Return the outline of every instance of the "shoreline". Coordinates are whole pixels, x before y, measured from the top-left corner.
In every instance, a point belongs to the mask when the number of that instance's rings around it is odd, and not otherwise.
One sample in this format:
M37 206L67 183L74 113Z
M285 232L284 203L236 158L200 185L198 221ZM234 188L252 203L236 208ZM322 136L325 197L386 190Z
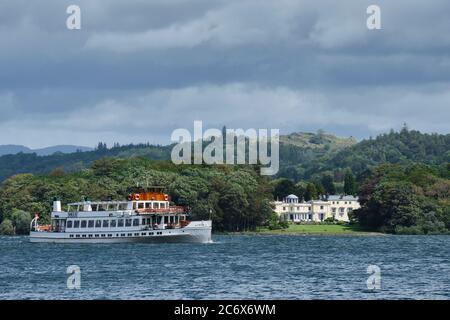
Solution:
M275 231L266 231L262 232L254 231L232 232L224 233L214 233L220 235L240 235L261 236L318 236L389 236L389 234L377 232L355 232L343 233L321 232L282 232L274 230Z

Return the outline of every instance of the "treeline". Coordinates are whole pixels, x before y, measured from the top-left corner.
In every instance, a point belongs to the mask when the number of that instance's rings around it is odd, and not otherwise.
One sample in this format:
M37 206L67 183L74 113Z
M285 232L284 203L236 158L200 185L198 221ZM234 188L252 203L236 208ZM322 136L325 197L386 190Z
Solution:
M13 175L21 173L31 173L38 174L51 173L55 168L59 172L63 171L68 172L76 172L88 167L95 161L103 157L118 157L123 158L139 156L155 160L166 160L170 159L171 146L165 146L145 144L133 144L120 146L117 142L112 148L108 148L105 143L100 142L95 150L91 151L70 153L70 154L57 153L47 156L39 156L34 153L20 153L12 155L8 155L0 156L0 182Z
M371 170L361 186L359 194L361 209L354 211L353 219L363 227L372 230L390 233L403 234L436 234L449 233L450 229L450 163L432 166L420 164L404 165L383 165Z
M415 130L409 130L406 126L399 132L393 132L379 135L374 139L370 138L348 147L337 149L328 148L331 152L325 152L321 149L316 150L308 149L306 153L302 154L300 149L299 154L293 151L294 146L285 146L292 151L286 152L280 151L282 162L279 177L289 178L295 181L316 179L325 174L332 174L336 183L343 183L346 171L350 171L357 177L361 179L363 174L368 170L376 166L389 163L406 165L414 163L422 163L432 165L438 165L443 163L450 162L450 134L445 135L439 134L425 134ZM301 159L297 163L296 159Z
M38 212L44 221L48 221L52 198L57 197L65 203L81 201L85 197L101 200L125 200L130 188L137 185L161 185L166 187L174 202L190 208L193 219L207 219L212 216L215 231L234 231L253 230L258 226L273 220L273 213L269 203L272 199L270 181L259 174L259 169L255 166L212 166L184 165L178 166L166 161L153 161L141 157L127 159L105 158L95 161L91 167L78 172L47 175L19 174L8 179L0 185L0 212L1 228L13 227L25 232L21 227L17 228L17 212L23 212L33 215Z

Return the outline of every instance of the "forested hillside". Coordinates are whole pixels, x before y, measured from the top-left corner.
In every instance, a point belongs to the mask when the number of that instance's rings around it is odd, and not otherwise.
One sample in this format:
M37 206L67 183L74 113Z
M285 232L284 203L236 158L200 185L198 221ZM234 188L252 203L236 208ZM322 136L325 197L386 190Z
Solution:
M88 167L96 160L105 157L111 157L128 158L136 156L142 156L150 159L159 160L165 160L170 159L171 146L157 146L146 144L119 146L115 146L111 148L107 148L105 144L100 143L96 150L84 152L78 152L67 154L60 153L47 156L39 156L34 153L21 153L13 155L5 155L0 157L0 181L1 181L15 174L22 173L38 173L36 174L50 173L56 169L68 172L75 172Z
M424 134L404 128L399 132L392 132L357 143L351 138L338 138L320 131L316 134L298 133L280 137L280 171L277 177L262 177L255 166L232 166L186 165L176 166L169 160L172 146L135 145L107 147L101 142L95 151L40 157L34 154L7 155L0 158L0 179L6 179L0 186L0 221L4 221L0 234L12 229L26 231L32 214L38 212L46 217L50 209L50 201L56 196L66 202L79 201L85 196L95 199L123 199L128 193L128 188L138 184L160 184L166 186L176 202L190 206L194 218L207 218L212 209L215 230L252 230L258 226L270 224L276 227L277 221L272 214L269 204L271 200L293 193L307 201L328 194L353 194L360 195L362 210L355 212L354 220L366 229L395 233L448 233L450 229L450 135Z
M0 156L0 182L12 175L19 173L50 173L56 169L63 170L67 172L74 172L90 166L96 160L106 156L110 157L129 158L135 156L140 156L154 160L169 160L172 145L165 146L144 144L120 146L116 145L111 148L107 148L105 144L99 142L99 146L93 151L64 154L60 153L47 156L39 156L33 153L22 153L11 155ZM290 177L296 180L304 177L303 171L292 170L291 166L298 167L308 167L321 159L326 159L340 151L358 143L352 138L339 138L333 135L319 131L318 133L294 133L280 137L280 157L281 167L279 176Z
M391 233L420 234L433 234L448 233L450 229L450 164L435 166L431 166L419 164L405 165L389 165L380 166L372 170L360 188L360 199L361 209L354 212L354 220L367 229Z
M350 171L358 177L368 169L385 163L399 164L423 163L433 165L450 162L450 134L445 135L437 134L425 134L417 131L404 128L399 132L392 132L380 135L373 139L368 139L352 145L320 154L308 150L303 154L301 149L289 152L281 148L281 168L279 176L296 180L317 178L324 174L332 174L338 182L342 182L346 172Z

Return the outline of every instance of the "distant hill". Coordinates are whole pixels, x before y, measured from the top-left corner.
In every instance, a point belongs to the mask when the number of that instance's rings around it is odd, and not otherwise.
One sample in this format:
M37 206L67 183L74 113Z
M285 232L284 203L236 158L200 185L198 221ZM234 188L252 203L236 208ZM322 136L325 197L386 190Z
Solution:
M298 132L280 136L280 142L283 144L296 146L305 149L322 149L338 151L345 148L350 147L357 144L357 141L353 137L345 138L338 137L332 134L319 131L318 133L314 133Z
M26 153L30 153L32 152L30 148L20 145L0 145L0 156L8 154L16 154L21 152Z
M418 131L405 128L399 132L390 131L390 133L382 134L373 139L366 139L354 144L341 139L336 141L330 145L324 140L322 149L312 149L309 143L306 148L298 149L289 147L280 148L281 163L279 176L296 180L313 178L325 173L332 174L338 182L346 170L350 170L356 175L362 174L368 169L381 164L406 164L417 163L433 165L438 165L450 162L450 134L445 135L439 134L425 134Z
M360 175L368 169L379 164L390 163L420 163L437 165L450 162L450 134L445 135L437 134L423 134L418 131L403 129L402 131L383 134L373 139L368 139L358 142L353 138L341 138L329 133L322 132L312 133L299 132L280 136L280 169L277 177L291 178L296 181L314 179L326 173L334 176L336 182L342 182L345 170L350 170L356 175ZM154 160L170 160L172 145L163 146L159 145L141 144L135 145L117 146L109 149L102 144L97 149L90 151L67 153L55 152L51 149L43 152L54 154L41 156L36 153L20 153L0 156L0 181L18 173L29 173L42 174L49 173L58 168L68 172L78 171L90 166L95 160L105 157L130 158L135 157L142 157ZM73 147L59 150L73 150L81 147Z
M145 144L136 145L118 146L109 149L105 147L98 148L94 150L90 151L67 153L57 152L50 155L45 155L41 156L36 153L25 153L11 154L0 156L0 181L1 181L15 174L22 173L27 173L42 174L49 173L58 168L68 172L78 171L90 166L96 160L105 157L111 157L128 158L140 156L150 159L159 160L166 160L170 159L171 146L154 146Z
M0 156L5 155L12 154L12 155L20 153L35 153L40 156L44 156L51 155L55 153L72 153L80 151L83 152L88 151L92 151L93 148L83 146L65 145L60 145L52 146L44 148L36 149L31 149L25 146L21 145L0 145Z

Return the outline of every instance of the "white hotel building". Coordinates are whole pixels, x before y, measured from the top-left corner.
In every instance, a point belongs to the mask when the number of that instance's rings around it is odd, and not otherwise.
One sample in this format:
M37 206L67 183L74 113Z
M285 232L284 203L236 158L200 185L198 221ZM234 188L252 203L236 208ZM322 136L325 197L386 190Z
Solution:
M353 196L331 195L325 200L313 200L306 202L300 202L298 197L292 194L283 199L283 201L273 201L274 210L283 221L298 222L314 221L319 222L329 218L333 218L340 221L349 222L349 213L356 209L360 208L358 198Z

